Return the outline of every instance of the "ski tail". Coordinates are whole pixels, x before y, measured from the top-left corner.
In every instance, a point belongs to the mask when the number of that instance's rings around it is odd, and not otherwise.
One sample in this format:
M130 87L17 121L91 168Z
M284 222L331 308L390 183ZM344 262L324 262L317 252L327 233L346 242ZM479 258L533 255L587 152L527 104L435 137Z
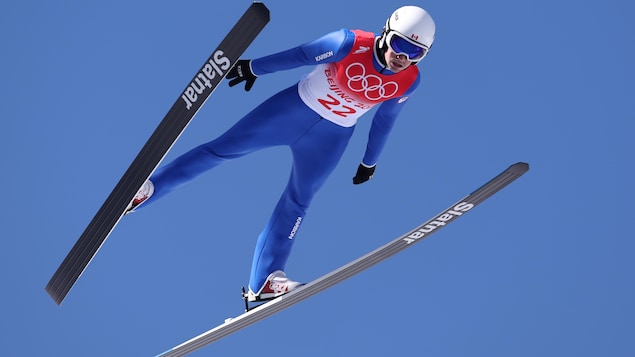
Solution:
M306 299L339 283L359 273L409 247L441 229L505 187L528 171L530 165L520 162L511 166L479 188L455 203L448 208L409 232L397 238L385 245L293 291L254 308L233 319L229 319L224 323L185 342L157 356L159 357L177 357L185 355L223 338Z
M179 97L155 130L132 163L61 264L47 285L46 290L56 303L60 305L122 217L127 207L140 187L151 175L180 136L197 112L243 53L269 21L269 10L261 3L255 2L246 11L212 54Z

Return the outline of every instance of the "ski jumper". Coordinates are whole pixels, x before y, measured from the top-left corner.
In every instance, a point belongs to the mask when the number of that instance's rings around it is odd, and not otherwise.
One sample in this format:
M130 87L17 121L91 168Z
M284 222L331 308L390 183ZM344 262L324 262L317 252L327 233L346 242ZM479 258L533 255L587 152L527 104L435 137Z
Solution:
M316 68L294 85L275 94L254 109L218 138L197 147L157 170L150 179L154 185L155 192L140 208L148 205L172 190L222 163L267 147L285 145L291 149L293 162L288 183L274 210L268 223L258 238L254 254L249 284L252 291L258 292L271 272L284 269L299 227L315 194L333 171L344 152L359 117L381 102L373 118L366 149L362 162L368 166L375 165L403 103L419 84L419 72L415 65L397 73L384 69L375 55L375 34L358 30L343 29L328 34L316 40L282 52L252 60L252 71L256 76L313 64Z

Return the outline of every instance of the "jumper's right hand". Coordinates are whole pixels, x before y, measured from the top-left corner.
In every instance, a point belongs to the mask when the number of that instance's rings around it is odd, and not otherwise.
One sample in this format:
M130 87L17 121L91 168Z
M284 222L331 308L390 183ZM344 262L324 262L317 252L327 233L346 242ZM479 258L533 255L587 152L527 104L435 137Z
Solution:
M238 60L234 66L227 74L226 78L230 80L229 82L229 86L232 87L241 82L245 80L245 90L248 91L251 89L257 77L251 70L251 60Z

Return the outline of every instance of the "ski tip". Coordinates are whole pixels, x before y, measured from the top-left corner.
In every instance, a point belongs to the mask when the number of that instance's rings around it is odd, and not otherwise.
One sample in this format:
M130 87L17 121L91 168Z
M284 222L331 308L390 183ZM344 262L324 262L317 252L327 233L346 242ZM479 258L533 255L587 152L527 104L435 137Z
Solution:
M270 18L270 12L263 2L255 1L254 1L250 7L250 10L258 11L262 13L269 21Z
M509 169L508 170L513 172L519 175L521 175L528 171L529 169L529 164L524 162L518 162L518 163L511 165Z

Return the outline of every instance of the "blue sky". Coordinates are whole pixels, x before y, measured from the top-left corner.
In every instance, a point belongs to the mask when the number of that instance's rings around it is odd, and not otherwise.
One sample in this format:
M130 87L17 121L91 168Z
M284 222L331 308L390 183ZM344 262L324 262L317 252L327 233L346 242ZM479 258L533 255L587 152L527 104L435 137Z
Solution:
M421 64L423 83L401 115L371 182L355 187L350 182L363 153L371 115L362 120L338 168L315 199L301 230L286 271L295 280L310 281L414 228L512 164L522 160L532 165L529 173L431 238L300 304L192 354L196 356L230 356L275 351L277 356L398 356L632 356L635 352L635 270L633 162L635 123L635 26L631 15L635 7L630 1L432 1L410 3L427 8L437 22L437 37L431 53ZM254 241L268 218L288 176L290 157L287 148L272 148L226 164L120 223L61 307L55 306L43 287L157 125L202 64L250 2L177 1L66 1L59 3L26 0L0 4L2 120L3 213L0 217L0 304L3 356L153 356L241 313L240 287L247 283ZM272 20L244 56L252 58L288 48L343 27L380 31L386 17L397 7L408 3L327 0L318 3L267 1ZM168 160L220 134L259 102L298 79L309 67L260 77L250 93L221 84L171 151Z

